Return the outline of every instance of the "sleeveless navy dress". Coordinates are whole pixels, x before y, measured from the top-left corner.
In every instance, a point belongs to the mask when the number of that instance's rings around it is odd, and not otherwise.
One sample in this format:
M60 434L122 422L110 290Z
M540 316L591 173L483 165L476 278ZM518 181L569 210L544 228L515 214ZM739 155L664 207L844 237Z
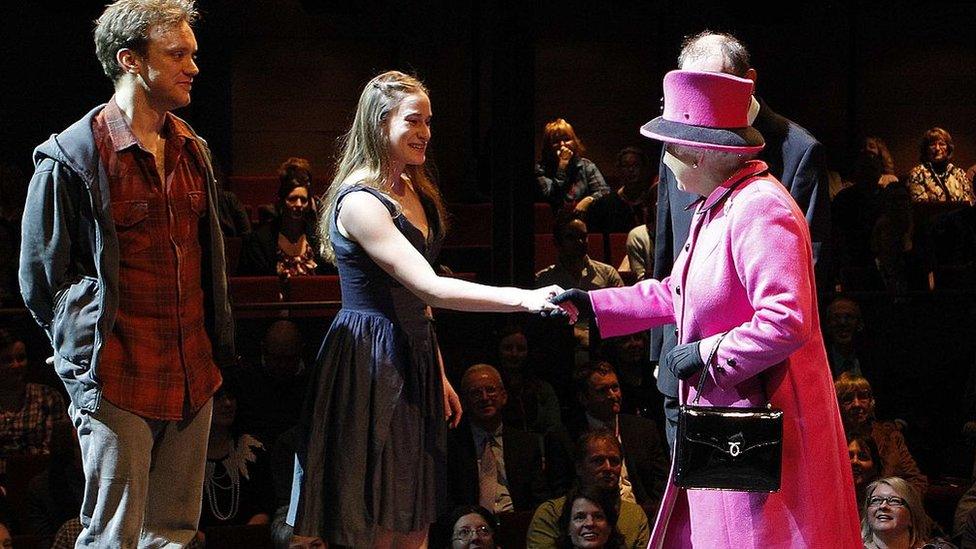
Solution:
M400 213L397 204L377 189L356 185L341 191L329 227L340 278L343 304L321 345L302 420L307 442L296 461L289 521L298 535L319 536L331 544L358 547L371 545L376 526L402 533L426 528L439 515L438 503L445 501L446 426L435 335L424 303L380 268L358 244L347 239L337 230L336 220L344 197L353 192L370 192L387 207L396 226L417 250L433 262L442 231L432 222L428 239ZM436 212L425 203L429 219L436 220Z

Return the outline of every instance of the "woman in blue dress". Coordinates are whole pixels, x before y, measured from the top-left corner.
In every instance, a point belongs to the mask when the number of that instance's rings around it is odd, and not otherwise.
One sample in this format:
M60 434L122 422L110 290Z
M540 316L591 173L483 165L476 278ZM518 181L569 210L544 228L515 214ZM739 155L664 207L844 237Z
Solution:
M291 511L296 536L319 536L332 546L375 547L425 547L427 530L438 514L437 503L445 501L446 427L456 425L462 413L458 397L445 376L430 316L430 306L468 311L535 312L555 310L547 299L559 289L526 290L492 287L437 276L431 266L444 231L444 207L438 191L424 170L432 113L427 91L417 79L391 70L372 79L362 93L336 174L325 201L319 228L324 258L337 264L341 283L342 305L322 345L304 416L306 443L297 460Z

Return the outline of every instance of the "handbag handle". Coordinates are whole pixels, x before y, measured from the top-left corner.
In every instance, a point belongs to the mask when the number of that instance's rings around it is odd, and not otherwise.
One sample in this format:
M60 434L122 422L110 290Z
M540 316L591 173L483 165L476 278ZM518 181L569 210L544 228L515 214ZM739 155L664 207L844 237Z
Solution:
M705 362L705 367L702 371L696 388L696 395L692 402L693 405L697 405L701 395L707 375L708 370L711 366L717 354L718 348L721 343L729 332L727 331L722 333L710 350L707 358Z

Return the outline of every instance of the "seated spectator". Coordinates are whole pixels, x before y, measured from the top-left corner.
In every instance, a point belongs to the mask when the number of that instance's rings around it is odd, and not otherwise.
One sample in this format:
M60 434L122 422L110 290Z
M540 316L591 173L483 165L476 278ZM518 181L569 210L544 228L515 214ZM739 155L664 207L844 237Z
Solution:
M608 500L612 500L617 516L617 528L625 540L623 546L630 549L646 549L650 534L647 515L638 504L618 498L623 458L619 441L613 433L604 429L587 431L577 441L575 470L576 476L574 484L585 489L600 491ZM558 523L568 499L564 496L543 502L536 510L529 527L526 545L528 549L550 549L556 547L557 540L563 531Z
M528 362L529 353L528 340L524 330L518 326L508 325L501 332L497 348L499 369L508 397L508 404L504 407L503 416L505 424L541 436L562 426L560 418L560 403L552 386L540 378Z
M600 171L595 164L582 156L585 149L569 123L560 118L547 123L544 129L541 161L536 165L535 174L542 201L548 202L555 211L567 209L573 209L578 212L585 212L593 201L609 193L609 189Z
M0 328L0 475L5 471L5 456L22 454L50 454L52 432L56 423L68 421L67 411L61 395L51 387L26 381L28 362L25 342Z
M863 501L867 485L880 477L881 462L875 442L868 434L847 434L848 449L855 486L855 493L858 501Z
M480 506L465 505L456 508L451 512L449 522L451 530L450 549L495 549L496 545L494 539L497 528L497 522L492 513Z
M626 265L634 275L637 281L644 280L653 273L654 266L655 226L650 223L636 226L629 231L625 242L626 252Z
M942 549L954 549L955 546L935 534L939 527L925 512L920 494L906 481L897 477L886 477L868 484L862 511L862 539L865 549L912 549L919 548Z
M616 371L621 389L621 413L635 415L663 421L663 400L660 393L656 388L656 380L654 374L655 367L649 360L649 331L640 331L629 335L607 339L603 348L603 353Z
M916 165L909 174L908 187L913 202L961 202L972 205L976 202L971 181L967 177L963 169L951 163L954 147L951 135L944 129L934 126L924 133L920 143L920 164Z
M300 158L288 158L279 169L279 186L275 217L270 222L257 228L249 234L242 247L239 269L241 275L277 275L284 279L291 277L315 274L324 261L318 256L318 238L316 230L316 213L311 194L312 177L308 161Z
M919 469L907 446L904 437L896 423L892 421L880 421L875 419L875 402L870 384L865 378L847 372L840 375L834 383L846 433L851 434L868 434L875 442L881 462L881 477L899 476L909 483L921 494L925 494L928 487L928 478Z
M593 549L608 548L618 549L625 546L623 537L617 528L617 514L613 498L608 498L605 492L589 487L575 487L567 496L558 522L560 534L556 542L556 548L563 549L591 548Z
M239 390L234 379L225 374L223 383L213 398L213 412L205 471L203 504L200 522L201 531L212 526L258 524L268 524L274 507L275 495L269 457L262 443L249 434L240 431L237 422L237 396Z
M236 376L241 386L239 419L240 424L259 440L274 441L284 432L296 424L303 404L308 376L305 360L305 346L302 335L297 325L289 320L277 320L268 327L261 340L259 349L249 360L243 359Z
M899 182L889 185L882 191L879 212L871 236L871 256L875 261L884 289L893 293L902 293L909 290L913 272L918 269L919 260L915 245L915 222L911 199L907 188Z
M626 147L617 154L617 167L620 177L621 186L593 202L586 215L587 224L592 231L606 233L625 233L640 225L653 224L657 195L656 180L649 172L649 162L643 150L635 147Z
M841 296L836 298L829 304L824 322L825 344L832 375L834 379L846 371L857 376L863 376L862 366L857 351L857 341L864 329L861 311L859 305L851 298Z
M535 274L535 286L539 288L551 285L558 285L563 288L579 288L585 290L590 290L611 287L622 287L624 284L619 274L613 266L593 260L588 256L587 243L587 225L580 219L564 214L559 214L553 229L553 237L557 252L557 262ZM590 347L590 322L577 322L572 328L579 348L584 356Z
M495 514L533 508L546 497L545 480L543 476L541 452L537 437L503 423L503 411L507 403L507 394L499 373L491 365L479 364L469 368L462 377L460 395L465 413L459 426L448 433L448 458L447 476L451 499L454 505L480 505Z
M237 196L228 188L227 181L220 162L212 162L219 195L217 202L218 218L222 233L226 237L243 237L251 232L251 225L249 216L244 206Z
M573 377L576 384L578 398L584 413L566 423L567 433L555 434L547 440L547 471L552 489L558 493L567 489L573 477L573 446L570 440L576 440L589 429L607 429L617 437L623 452L619 488L621 499L640 504L656 504L660 500L669 471L668 451L655 423L648 419L633 415L620 413L622 396L616 372L609 363L594 361L577 368Z
M31 480L28 486L27 501L27 532L33 535L54 536L66 521L78 517L84 495L85 481L80 449L76 432L72 425L66 421L57 421L54 426L51 443L51 456L47 468Z

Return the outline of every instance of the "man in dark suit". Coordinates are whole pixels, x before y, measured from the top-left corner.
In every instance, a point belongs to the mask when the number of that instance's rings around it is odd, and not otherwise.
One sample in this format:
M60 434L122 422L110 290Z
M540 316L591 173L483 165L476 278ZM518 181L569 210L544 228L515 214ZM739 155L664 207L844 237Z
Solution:
M764 136L766 146L757 157L768 165L770 173L783 183L806 216L810 230L818 280L826 281L826 247L829 240L830 221L828 184L823 146L804 128L772 111L766 103L754 96L749 112L749 123ZM678 189L674 175L662 160L660 167L654 277L659 280L670 275L674 260L686 244L694 209L688 206L700 197ZM758 72L750 66L749 52L734 36L705 31L685 41L678 59L679 67L683 70L726 73L756 81ZM657 387L665 396L666 433L669 445L673 448L678 416L678 382L666 368L659 368ZM652 360L663 359L676 343L676 330L673 324L653 330Z
M481 505L494 513L531 510L547 497L542 469L542 461L539 440L536 436L503 424L502 411L507 402L507 395L498 371L490 365L480 364L470 367L464 374L461 384L461 396L466 413L460 425L448 433L448 484L453 505Z
M621 499L641 504L655 503L660 500L669 471L667 452L654 421L639 416L620 413L622 397L618 378L613 366L606 362L595 361L580 366L574 373L578 399L584 410L582 416L566 424L566 431L553 433L547 437L547 476L555 493L564 493L569 487L574 477L574 443L583 433L593 429L605 429L616 435L622 447L623 457L620 479Z

